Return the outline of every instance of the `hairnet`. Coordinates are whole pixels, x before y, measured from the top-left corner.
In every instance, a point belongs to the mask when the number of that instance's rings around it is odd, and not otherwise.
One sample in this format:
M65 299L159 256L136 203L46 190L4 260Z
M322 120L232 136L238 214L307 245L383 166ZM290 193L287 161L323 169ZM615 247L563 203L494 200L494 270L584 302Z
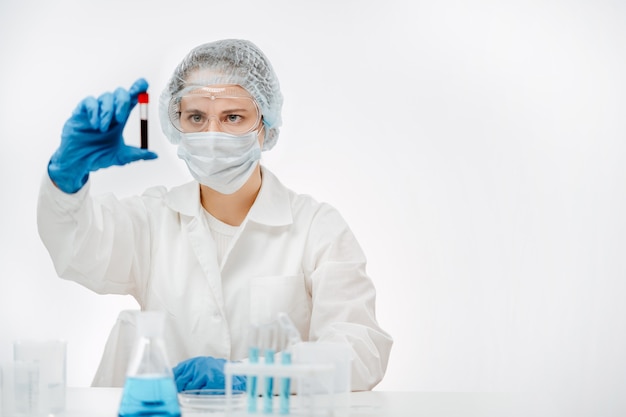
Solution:
M192 49L177 67L161 95L159 103L159 112L162 129L168 139L175 144L180 143L181 133L172 124L168 115L168 106L173 96L188 85L190 74L194 73L193 84L205 85L216 84L238 84L247 90L257 102L261 110L265 129L265 137L262 150L269 150L275 145L282 121L281 114L283 99L277 77L268 59L259 48L250 41L237 39L227 39L204 44Z

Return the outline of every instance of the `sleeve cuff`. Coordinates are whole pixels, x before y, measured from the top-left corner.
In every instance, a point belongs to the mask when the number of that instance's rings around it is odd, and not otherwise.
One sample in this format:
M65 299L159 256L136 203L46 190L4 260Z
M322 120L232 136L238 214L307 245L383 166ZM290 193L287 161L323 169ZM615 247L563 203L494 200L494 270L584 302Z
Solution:
M41 186L42 194L47 195L49 199L55 202L58 207L65 211L72 211L77 209L82 206L89 193L90 185L89 179L82 188L75 193L70 194L63 191L57 187L46 172L43 176Z

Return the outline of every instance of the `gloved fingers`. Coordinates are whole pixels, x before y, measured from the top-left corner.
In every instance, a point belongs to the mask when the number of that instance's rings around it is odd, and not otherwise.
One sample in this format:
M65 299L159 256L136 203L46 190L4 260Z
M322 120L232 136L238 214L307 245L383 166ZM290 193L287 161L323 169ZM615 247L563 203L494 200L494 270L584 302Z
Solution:
M173 370L178 391L209 388L210 389L223 389L225 385L224 367L226 360L208 356L204 357L197 357L189 359L178 364ZM133 150L146 151L136 148L126 147Z
M128 146L124 146L116 155L118 161L117 165L123 165L140 160L148 160L155 159L159 156L157 154L149 150L143 149L136 147Z
M247 381L247 380L246 376L242 376L236 375L232 377L232 389L236 391L246 391Z
M178 392L182 391L186 389L188 384L193 377L193 368L186 363L187 362L182 362L176 366L173 370L174 376Z
M128 91L130 97L131 109L137 104L138 98L139 93L146 92L149 86L148 82L143 78L139 78L132 84Z
M174 368L173 367L173 371L175 378L185 378L189 379L192 375L193 377L194 368L193 363L188 360L181 362Z
M113 94L109 92L103 94L98 98L99 106L99 124L98 128L101 132L105 132L108 130L114 115L115 109L115 103Z
M113 94L114 101L115 117L115 121L120 124L125 124L128 119L131 108L130 103L130 96L128 92L124 89L120 87L115 90Z
M186 362L182 362L178 364L172 369L175 378L179 378L182 374L183 375L186 368Z
M178 393L179 392L181 392L187 389L187 386L190 380L184 378L178 377L180 378L176 378L175 381Z
M98 130L100 126L99 111L99 102L94 96L90 96L83 99L77 106L72 113L70 121L76 123L80 126L83 122L85 117L89 127L94 130Z
M211 384L212 380L208 374L198 374L193 379L189 381L185 388L187 390L192 390L212 388Z
M177 388L179 392L186 390L193 390L200 389L211 388L211 380L210 375L202 373L195 372L191 372L191 373L183 375L176 379Z
M177 388L178 392L180 392L189 389L189 385L192 381L193 380L184 376L183 377L179 377L175 379L175 381Z

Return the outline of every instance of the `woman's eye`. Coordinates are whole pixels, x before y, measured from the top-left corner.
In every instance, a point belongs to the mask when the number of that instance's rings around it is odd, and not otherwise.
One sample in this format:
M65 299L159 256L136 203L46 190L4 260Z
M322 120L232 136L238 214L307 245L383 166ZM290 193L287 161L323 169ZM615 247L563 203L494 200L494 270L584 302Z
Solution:
M242 119L243 118L239 115L231 114L232 115L228 115L226 119L228 123L237 123L241 121Z
M194 123L201 123L203 119L201 115L191 115L190 117L190 121Z

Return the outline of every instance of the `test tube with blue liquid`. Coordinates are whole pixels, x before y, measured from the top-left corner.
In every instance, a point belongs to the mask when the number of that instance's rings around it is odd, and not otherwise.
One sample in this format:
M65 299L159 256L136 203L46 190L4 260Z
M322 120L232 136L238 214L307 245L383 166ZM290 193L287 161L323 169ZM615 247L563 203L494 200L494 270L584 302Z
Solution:
M301 338L299 332L289 317L286 313L278 313L278 321L281 332L281 347L282 345L281 362L282 365L291 365L292 361L292 346L297 343L301 342ZM279 396L279 414L289 414L290 406L291 382L290 378L286 377L280 379Z
M257 377L253 375L248 375L246 388L247 392L248 410L249 413L256 413L257 409ZM249 341L249 363L255 364L259 362L258 327L259 326L251 325L248 337Z
M289 377L284 377L280 379L279 396L279 413L284 415L289 414L290 406L290 389L291 381ZM290 365L292 362L292 356L290 350L286 350L281 353L281 365Z
M274 324L269 324L262 326L261 331L262 346L264 357L264 361L266 365L271 365L275 363L275 347L277 343L276 336L277 338L277 333ZM273 377L268 375L265 379L263 398L263 412L270 415L273 411Z

